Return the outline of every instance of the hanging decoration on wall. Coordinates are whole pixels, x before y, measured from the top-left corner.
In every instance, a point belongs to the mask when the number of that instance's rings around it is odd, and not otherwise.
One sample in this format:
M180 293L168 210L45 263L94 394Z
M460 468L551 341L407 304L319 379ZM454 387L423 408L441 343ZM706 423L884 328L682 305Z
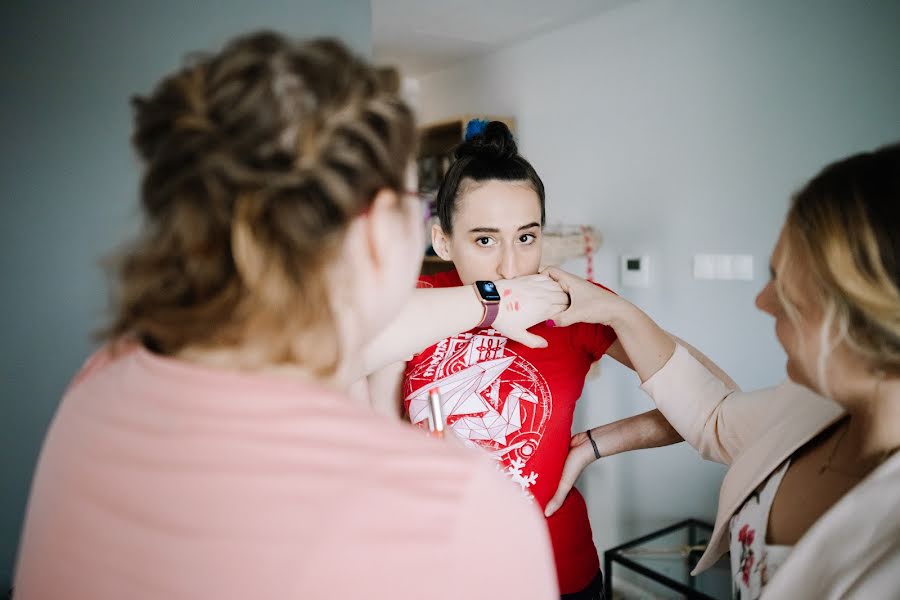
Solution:
M593 257L595 246L595 235L592 229L587 226L583 225L581 227L584 244L584 255L586 259L586 279L589 281L594 281Z
M594 281L594 254L601 241L601 237L594 228L588 225L557 225L546 227L543 234L542 261L541 268L552 265L560 266L566 261L583 257L585 261L585 268L584 277L589 281ZM600 373L600 362L596 361L591 367L586 377L590 379L598 377Z
M542 258L541 267L553 265L558 266L569 260L583 257L586 262L585 278L594 281L594 254L601 241L600 235L590 225L552 225L545 228L543 235Z

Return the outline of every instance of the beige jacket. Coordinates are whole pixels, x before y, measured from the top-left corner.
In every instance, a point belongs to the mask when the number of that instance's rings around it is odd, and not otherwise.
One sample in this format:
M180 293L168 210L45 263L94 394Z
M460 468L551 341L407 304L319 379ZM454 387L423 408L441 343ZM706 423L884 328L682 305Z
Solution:
M693 573L704 571L728 551L728 526L731 518L749 496L787 458L844 414L839 405L789 381L773 388L744 393L728 387L679 345L670 360L642 386L677 431L706 459L730 465L721 487L715 527L708 547ZM900 454L887 461L822 516L800 541L765 589L764 598L816 599L837 598L900 598Z

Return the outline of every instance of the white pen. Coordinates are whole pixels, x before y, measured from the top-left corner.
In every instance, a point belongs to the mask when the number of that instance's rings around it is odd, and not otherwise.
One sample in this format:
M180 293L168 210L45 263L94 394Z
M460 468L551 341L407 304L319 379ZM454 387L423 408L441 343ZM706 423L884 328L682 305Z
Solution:
M441 397L439 388L434 388L429 391L429 399L430 413L428 417L429 427L432 436L439 438L443 438L444 434L444 420L441 405Z

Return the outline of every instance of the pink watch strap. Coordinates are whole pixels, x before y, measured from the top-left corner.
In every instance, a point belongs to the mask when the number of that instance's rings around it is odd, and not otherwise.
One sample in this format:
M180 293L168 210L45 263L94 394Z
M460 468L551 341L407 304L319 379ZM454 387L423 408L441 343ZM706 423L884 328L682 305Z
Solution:
M495 320L499 312L499 303L489 303L485 302L483 304L485 311L482 321L475 328L489 328Z

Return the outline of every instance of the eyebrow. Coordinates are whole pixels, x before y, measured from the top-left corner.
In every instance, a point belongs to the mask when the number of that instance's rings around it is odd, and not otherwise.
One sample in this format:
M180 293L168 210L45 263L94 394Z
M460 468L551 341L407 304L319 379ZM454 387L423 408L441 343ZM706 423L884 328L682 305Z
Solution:
M500 228L481 227L477 227L470 230L469 229L469 233L500 233ZM521 226L516 231L521 231L534 228L535 227L540 227L540 224L536 222L534 222Z

